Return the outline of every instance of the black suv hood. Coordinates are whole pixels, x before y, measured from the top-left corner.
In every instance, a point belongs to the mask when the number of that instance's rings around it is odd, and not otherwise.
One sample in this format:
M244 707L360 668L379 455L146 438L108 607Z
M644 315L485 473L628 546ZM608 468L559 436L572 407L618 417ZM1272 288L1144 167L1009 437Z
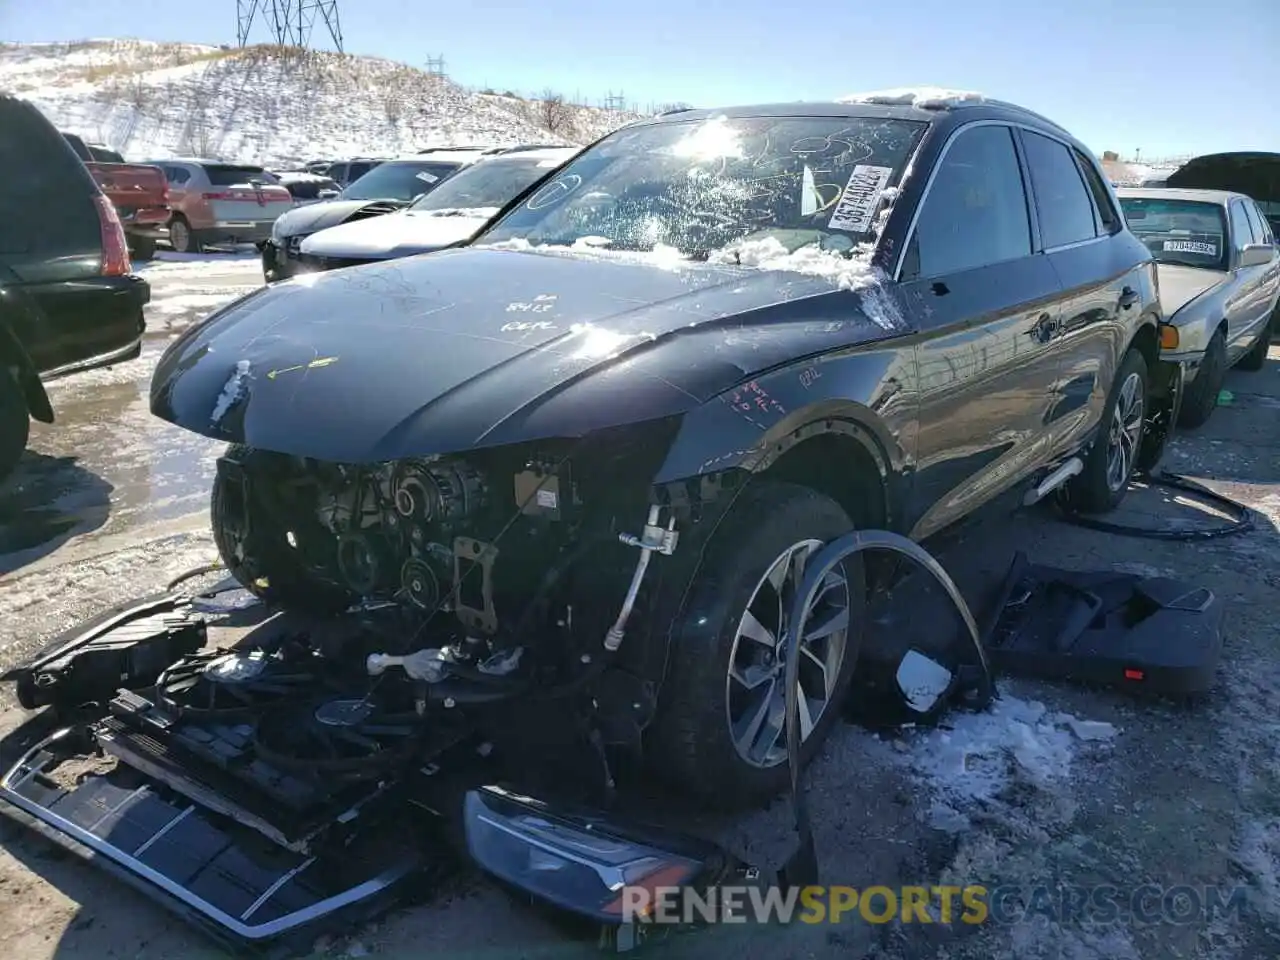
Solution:
M841 290L833 280L777 270L691 264L670 267L592 255L510 251L481 246L307 276L256 291L187 331L161 358L151 384L151 409L157 416L200 434L278 452L348 463L390 460L542 438L576 436L597 429L682 413L764 369L818 352L902 334L905 326L869 320L869 293ZM877 286L875 317L900 315Z

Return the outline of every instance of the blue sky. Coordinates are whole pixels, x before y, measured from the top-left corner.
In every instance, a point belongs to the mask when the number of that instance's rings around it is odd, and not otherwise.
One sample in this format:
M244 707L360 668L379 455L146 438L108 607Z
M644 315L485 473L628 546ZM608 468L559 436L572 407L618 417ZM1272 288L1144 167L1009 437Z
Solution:
M347 51L384 56L422 66L428 56L445 56L447 73L460 83L529 92L550 88L595 101L614 91L639 104L686 101L699 106L825 98L855 91L920 83L973 89L1036 109L1069 128L1099 152L1111 148L1127 156L1140 149L1144 157L1225 149L1280 149L1280 65L1280 0L1026 0L907 0L785 5L764 0L545 0L533 4L498 0L339 0ZM236 0L0 0L0 39L43 40L125 36L210 43L234 43Z

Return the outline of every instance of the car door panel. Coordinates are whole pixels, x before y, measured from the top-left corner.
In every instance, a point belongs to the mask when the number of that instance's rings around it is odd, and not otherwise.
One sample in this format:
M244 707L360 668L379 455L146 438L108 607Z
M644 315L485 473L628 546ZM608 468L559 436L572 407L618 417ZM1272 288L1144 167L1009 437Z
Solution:
M1233 289L1226 301L1228 332L1228 360L1233 363L1249 349L1257 338L1260 326L1268 319L1266 307L1267 301L1264 279L1270 266L1241 266L1239 262L1240 252L1246 245L1256 242L1243 201L1236 199L1229 204L1229 220L1231 236L1233 271Z
M909 520L914 536L923 537L969 514L978 505L1024 478L1044 460L1045 425L1059 378L1052 337L1059 315L1060 286L1046 257L1033 255L1033 234L1023 174L1011 128L1003 124L979 123L960 130L940 157L905 250L901 280L903 303L921 333L917 346L919 426L915 442L916 461Z
M1053 409L1060 370L1051 339L1060 319L1060 286L1048 259L1038 255L949 276L943 282L921 281L904 286L904 299L913 314L921 317L925 333L917 347L919 429L916 438L916 473L913 492L915 535L923 537L962 518L979 505L1023 479L1047 457L1045 426Z
M1120 218L1092 162L1072 146L1043 133L1024 130L1019 132L1032 184L1042 243L1062 290L1062 321L1056 333L1055 353L1062 374L1057 398L1046 425L1048 447L1055 458L1076 451L1100 420L1119 360L1128 346L1124 341L1133 318L1126 316L1138 302L1142 284L1135 272L1135 259L1149 259L1149 255L1118 238Z

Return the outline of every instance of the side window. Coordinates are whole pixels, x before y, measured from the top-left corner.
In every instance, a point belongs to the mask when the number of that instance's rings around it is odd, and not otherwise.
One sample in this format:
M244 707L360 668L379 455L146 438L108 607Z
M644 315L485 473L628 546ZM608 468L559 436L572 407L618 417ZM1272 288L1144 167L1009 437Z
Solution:
M1239 200L1231 202L1230 209L1231 229L1235 248L1238 249L1250 243L1256 242L1254 238L1252 228L1244 209L1244 205Z
M1039 220L1043 247L1049 249L1093 238L1097 235L1093 203L1069 148L1057 141L1025 130L1023 136Z
M179 185L185 184L190 178L190 173L185 169L178 167L167 167L166 170L167 177L172 184Z
M1118 231L1121 226L1120 216L1095 161L1078 150L1073 150L1080 168L1084 173L1085 179L1100 219L1101 231L1102 235L1110 235Z
M942 158L922 206L904 264L904 277L936 277L1031 255L1031 240L1026 195L1010 128L995 125L977 127L960 133Z
M340 183L344 182L347 163L334 163L328 170L326 175Z
M1247 217L1251 225L1255 243L1268 243L1272 242L1265 220L1258 211L1254 203L1245 201L1244 206Z
M350 170L350 179L353 181L365 175L372 168L373 164L366 162L352 164Z

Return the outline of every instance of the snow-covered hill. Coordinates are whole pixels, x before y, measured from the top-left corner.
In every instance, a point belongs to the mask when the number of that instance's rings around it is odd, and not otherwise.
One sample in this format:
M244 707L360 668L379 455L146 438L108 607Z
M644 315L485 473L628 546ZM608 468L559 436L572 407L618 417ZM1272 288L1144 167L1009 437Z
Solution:
M116 149L132 160L195 155L279 165L323 157L350 155L385 155L444 144L584 143L637 117L631 114L516 97L473 93L448 80L403 64L377 58L267 46L240 49L132 40L90 40L70 43L0 44L0 90L19 95L37 104L59 128Z

